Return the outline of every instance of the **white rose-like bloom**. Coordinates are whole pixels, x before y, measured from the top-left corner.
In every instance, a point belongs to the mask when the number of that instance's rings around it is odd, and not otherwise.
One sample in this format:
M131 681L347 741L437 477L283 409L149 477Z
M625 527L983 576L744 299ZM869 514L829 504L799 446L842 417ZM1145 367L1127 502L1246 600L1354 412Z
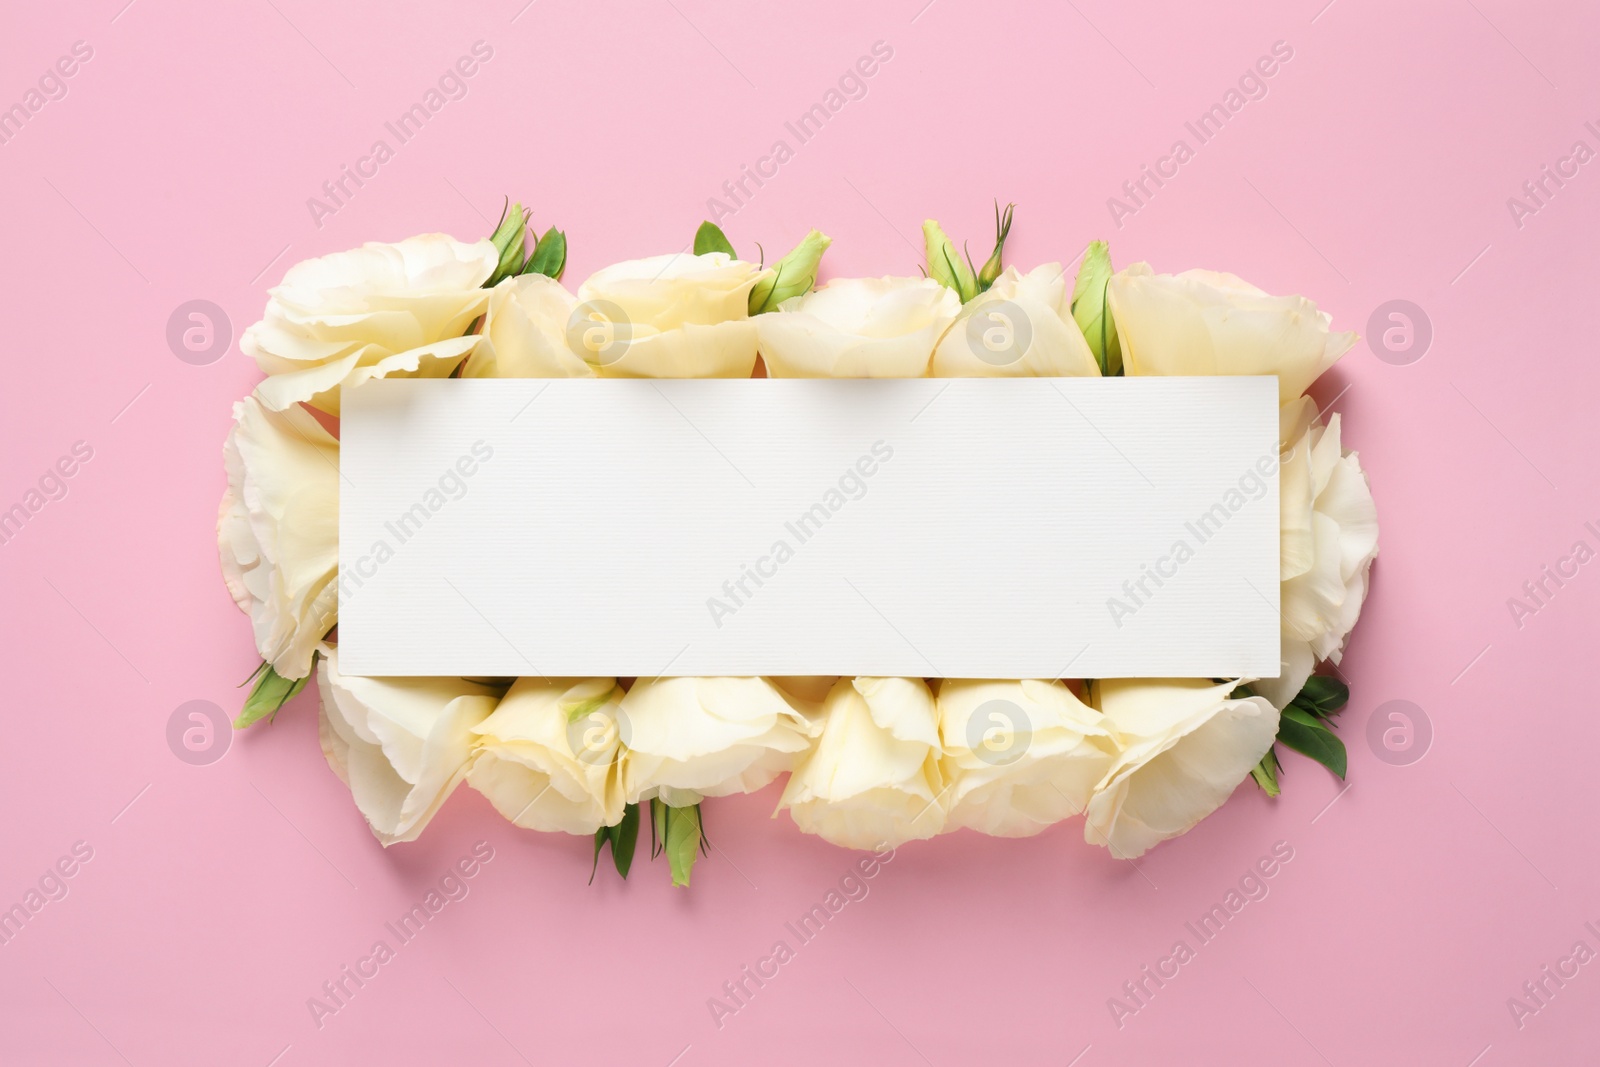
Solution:
M463 373L463 377L533 378L594 377L597 371L569 348L568 331L578 300L559 282L544 275L532 274L506 279L491 291L481 339Z
M1231 274L1192 269L1176 275L1155 275L1148 264L1138 263L1112 276L1106 293L1122 347L1126 375L1277 375L1281 404L1295 400L1357 341L1356 333L1330 333L1331 318L1302 296L1272 296Z
M250 614L257 650L283 678L298 679L308 676L318 644L335 623L337 598L340 443L299 405L277 413L268 409L251 396L234 404L234 424L223 446L228 483L218 511L219 553L226 586L240 608Z
M1109 771L1096 787L1087 809L1086 842L1107 846L1116 858L1135 858L1161 841L1183 834L1219 807L1274 743L1279 720L1278 710L1264 697L1228 698L1238 681L1216 684L1200 679L1167 680L1102 680L1094 682L1092 695L1118 751Z
M468 784L488 798L498 812L519 827L584 835L619 821L625 813L620 761L626 756L619 729L619 704L623 691L612 678L553 679L523 677L511 687L493 714L475 727L478 749L468 773Z
M468 244L441 234L426 234L394 244L373 243L295 264L272 291L262 320L247 328L239 345L269 377L257 389L264 404L279 411L301 401L337 416L342 386L387 376L446 376L476 345L479 338L462 336L486 307L489 293L480 288L498 265L498 252L488 239Z
M1314 423L1315 406L1308 397L1284 409L1284 426L1302 425L1306 427L1292 442L1280 466L1282 663L1280 678L1253 682L1253 688L1281 709L1296 696L1320 659L1339 663L1346 638L1354 626L1367 593L1370 568L1378 552L1378 528L1374 501L1357 453L1341 451L1340 416L1334 413L1325 426Z
M578 314L568 331L570 348L603 376L672 378L749 377L754 367L757 344L756 323L747 315L750 289L774 272L719 252L700 255L674 254L614 264L591 275L578 289Z
M383 846L416 839L463 777L473 742L472 729L494 710L497 690L458 678L364 678L341 676L337 666L337 650L325 650L318 672L321 697L319 732L322 748L331 768L349 787L357 805Z
M1070 288L1059 263L1047 263L1023 275L1014 267L1006 269L987 291L974 298L939 343L931 364L934 377L1017 376L1100 376L1100 369L1071 312Z
M806 750L822 727L769 681L758 677L677 677L638 682L621 701L622 735L628 749L623 768L626 799L631 803L657 795L672 806L690 806L704 797L758 791L791 766L796 754Z
M858 279L835 279L820 288L784 301L776 312L759 316L760 348L770 377L798 377L885 378L926 376L934 347L961 309L958 294L930 278L883 277Z
M949 680L940 683L937 698L946 774L950 781L948 828L968 827L990 835L1013 837L1033 835L1058 821L1084 813L1095 786L1109 770L1113 753L1099 712L1083 704L1062 682L1035 681Z
M931 692L920 678L841 678L823 703L823 731L814 748L796 764L779 804L779 810L788 809L797 827L843 847L871 849L934 836L943 828L945 817L937 713Z

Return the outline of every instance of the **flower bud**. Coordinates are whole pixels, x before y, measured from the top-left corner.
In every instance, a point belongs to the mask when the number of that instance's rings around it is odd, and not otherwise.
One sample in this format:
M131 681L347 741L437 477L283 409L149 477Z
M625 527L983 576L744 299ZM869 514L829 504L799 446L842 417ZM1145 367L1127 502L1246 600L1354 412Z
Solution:
M929 276L955 291L964 303L976 296L979 290L976 278L970 264L955 247L936 220L927 219L923 225L927 271Z
M1106 242L1094 241L1089 244L1082 259L1071 297L1071 312L1105 377L1123 374L1121 347L1114 320L1108 309L1106 294L1113 267Z
M831 243L831 239L818 230L812 229L801 242L775 265L775 274L762 280L752 289L749 300L749 314L753 315L774 310L787 299L810 292L814 286L821 257Z

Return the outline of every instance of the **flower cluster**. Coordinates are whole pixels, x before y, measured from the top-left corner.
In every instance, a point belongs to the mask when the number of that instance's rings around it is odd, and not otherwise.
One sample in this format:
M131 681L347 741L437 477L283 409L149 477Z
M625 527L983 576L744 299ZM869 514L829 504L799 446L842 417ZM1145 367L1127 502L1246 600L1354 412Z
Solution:
M1071 284L1060 262L1023 272L1002 263L1012 212L998 213L994 254L978 269L929 221L925 276L815 281L828 238L815 231L772 267L741 260L718 228L702 225L692 253L625 262L598 271L572 291L563 284L566 237L554 228L530 242L523 209L515 206L490 238L472 243L432 234L322 257L292 266L241 343L268 377L235 407L217 532L227 589L250 616L263 668L238 725L272 714L316 673L322 749L382 844L414 839L462 780L518 827L593 836L626 875L643 812L680 885L704 841L702 799L759 790L787 774L778 804L800 830L850 848L892 846L964 827L999 836L1026 836L1081 815L1087 840L1128 858L1193 827L1249 776L1277 794L1277 741L1345 773L1343 747L1329 728L1348 691L1314 669L1337 661L1362 605L1378 541L1373 499L1356 454L1342 450L1338 415L1323 421L1305 390L1356 341L1303 297L1273 297L1231 275L1201 271L1159 276L1143 263L1115 272L1103 243L1090 244ZM336 429L342 391L377 377L706 377L1105 376L1274 374L1280 383L1282 676L1276 679L986 680L899 678L359 678L340 673L337 650L339 445Z

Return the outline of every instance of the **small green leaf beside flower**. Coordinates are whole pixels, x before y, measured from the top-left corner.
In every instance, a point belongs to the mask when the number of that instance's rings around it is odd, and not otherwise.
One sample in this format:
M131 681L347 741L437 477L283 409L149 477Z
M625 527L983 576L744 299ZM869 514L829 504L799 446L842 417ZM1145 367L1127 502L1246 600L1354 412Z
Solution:
M739 258L731 243L721 229L710 221L704 221L697 230L694 241L693 250L696 256L720 252L724 253L733 259Z
M532 274L540 274L559 281L563 275L567 256L567 244L565 234L552 226L537 240L534 250L528 257L521 273L525 275Z

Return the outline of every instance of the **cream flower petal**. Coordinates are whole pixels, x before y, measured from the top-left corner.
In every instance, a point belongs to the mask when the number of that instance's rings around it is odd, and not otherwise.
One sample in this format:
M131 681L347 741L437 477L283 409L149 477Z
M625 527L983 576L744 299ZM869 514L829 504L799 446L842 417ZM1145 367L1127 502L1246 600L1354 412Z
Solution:
M568 334L578 302L558 281L543 275L533 274L503 280L491 293L482 337L462 375L466 377L541 378L595 376L596 371L569 347Z
M234 404L234 425L223 448L229 484L219 508L218 537L223 571L231 596L251 617L257 649L282 677L294 679L307 677L317 645L336 621L338 552L339 444L309 413L297 407L275 413L251 396Z
M1302 296L1274 297L1230 274L1193 270L1174 275L1155 275L1148 264L1139 263L1113 275L1108 287L1108 299L1122 345L1127 375L1277 375L1283 404L1296 399L1357 341L1354 333L1329 333L1331 318Z
M586 835L620 820L624 812L621 762L625 757L618 716L622 691L611 678L571 679L521 678L512 686L493 713L474 728L477 750L467 774L468 784L488 798L499 813L519 827Z
M583 282L578 291L579 303L604 301L616 305L636 328L646 326L664 332L692 324L709 325L748 318L748 295L755 285L775 272L719 252L701 255L671 254L615 264L596 272Z
M1025 681L947 680L940 683L937 700L944 753L944 770L949 782L949 828L963 826L998 836L1025 836L1037 833L1058 821L1084 813L1094 787L1109 769L1113 754L1098 712L1085 705L1061 682Z
M1236 682L1215 685L1199 680L1103 680L1095 683L1095 697L1118 748L1118 755L1088 804L1085 838L1089 843L1106 845L1117 858L1135 858L1159 842L1184 833L1220 806L1263 756L1276 737L1279 712L1265 698L1227 699Z
M771 377L924 377L936 343L961 308L957 294L929 278L836 279L811 292L785 300L777 312L757 317L761 351Z
M622 730L628 749L624 777L627 800L634 803L652 796L717 796L760 789L792 765L794 754L805 751L822 726L769 682L761 678L703 678L681 677L638 682L621 702Z
M321 704L319 731L327 759L339 777L349 785L356 804L383 845L416 839L462 778L471 751L473 727L491 713L497 703L494 689L459 679L412 678L354 678L339 674L336 650L326 650L319 669Z
M1071 313L1070 292L1060 263L1046 263L1025 275L1008 267L988 290L969 302L940 342L933 358L931 372L936 377L1006 376L1100 376L1099 367Z
M1326 426L1308 425L1286 454L1281 468L1283 579L1280 588L1280 610L1282 614L1282 676L1255 682L1255 690L1281 709L1295 697L1319 659L1339 663L1346 638L1355 625L1367 593L1370 569L1378 551L1378 527L1372 494L1355 452L1341 453L1339 416L1334 415Z
M944 783L939 764L936 712L931 695L920 679L856 679L840 679L825 701L823 731L815 747L796 766L778 806L789 811L798 828L845 847L872 848L933 836L944 826Z
M709 325L691 324L665 331L657 331L653 326L634 324L631 333L618 335L622 340L608 342L606 348L578 353L603 377L622 378L749 378L754 368L757 352L757 324L747 319Z
M481 288L499 261L492 242L462 243L441 234L427 234L395 244L375 243L296 264L272 291L263 319L245 330L240 346L270 377L259 392L265 404L279 411L301 401L337 415L341 386L359 370L368 378L396 374L448 374L452 367L433 368L431 363L464 354L477 344L475 337L460 344L467 329L486 307L489 294ZM458 343L454 349L436 347L447 341Z

